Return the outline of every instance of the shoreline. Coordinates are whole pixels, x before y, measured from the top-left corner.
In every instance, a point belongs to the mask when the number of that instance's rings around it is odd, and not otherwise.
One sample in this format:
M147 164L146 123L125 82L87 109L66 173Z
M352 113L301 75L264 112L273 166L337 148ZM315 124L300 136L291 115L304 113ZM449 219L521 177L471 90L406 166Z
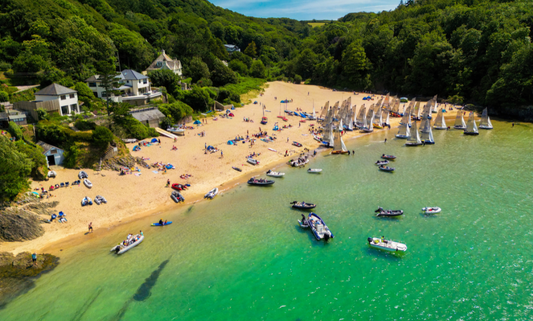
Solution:
M267 170L283 166L290 159L308 149L310 153L321 146L309 133L310 123L316 124L316 121L301 123L301 117L288 116L289 122L278 122L279 126L291 124L292 128L277 132L270 131L279 118L273 115L277 107L268 111L269 122L266 126L259 123L262 115L259 103L256 107L253 102L243 107L234 109L235 119L220 119L216 122L208 118L206 124L190 130L175 143L171 139L160 136L162 144L144 148L138 152L130 152L134 156L141 156L150 158L147 163L159 162L172 163L179 169L153 173L154 168L146 169L142 168L138 175L118 176L118 172L108 171L95 172L87 170L94 187L87 190L85 186L72 187L52 192L60 203L53 211L65 211L69 222L62 224L55 222L51 224L44 224L45 234L40 238L23 242L8 242L0 243L0 250L15 253L37 250L58 255L62 248L74 246L92 239L97 236L110 233L122 226L160 213L164 213L185 206L191 206L202 200L205 193L215 186L223 193L246 182L251 176L264 174ZM316 86L290 84L279 82L268 83L265 93L254 99L265 105L265 109L282 99L291 98L301 103L292 103L287 109L294 110L298 108L310 113L314 105L319 115L321 106L328 100L331 106L335 101L352 97L352 104L360 108L362 104L378 103L380 96L375 96L375 100L370 102L362 101L363 94L356 95L352 93L338 92ZM277 139L269 144L257 139L254 145L244 144L230 146L225 143L238 135L246 137L245 133L256 134L258 126ZM183 193L186 200L184 204L177 204L170 200L170 187L162 189L168 178L173 183L191 184L191 188ZM58 178L45 182L32 182L32 189L60 181L60 177L67 176L73 177L67 181L77 179L78 170L58 169ZM79 201L85 196L104 195L109 203L104 205L95 205L80 208ZM376 129L373 133L362 133L357 130L346 132L342 139L350 140L384 131ZM253 152L262 154L257 157L261 163L255 167L246 163L246 156ZM207 144L214 146L225 152L223 157L216 154L204 154L204 148ZM400 118L391 118L391 129L385 131L389 132L398 125ZM93 222L95 232L87 235L87 222ZM179 173L186 173L194 176L185 180L177 178ZM300 149L291 144L295 139L303 145ZM317 150L317 156L329 152L329 148L322 151ZM235 171L230 166L238 166L242 168L242 172ZM241 118L251 118L256 122L244 122ZM283 150L290 151L290 156L283 156ZM173 145L177 145L178 151L170 151ZM135 144L126 144L130 151ZM206 132L204 136L197 135L202 131ZM269 151L269 147L276 150L276 153ZM280 113L283 106L280 102Z

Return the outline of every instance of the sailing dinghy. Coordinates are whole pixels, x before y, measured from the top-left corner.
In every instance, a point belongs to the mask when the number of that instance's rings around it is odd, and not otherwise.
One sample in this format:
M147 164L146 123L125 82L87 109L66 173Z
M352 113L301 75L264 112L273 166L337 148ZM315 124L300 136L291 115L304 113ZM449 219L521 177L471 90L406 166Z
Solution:
M482 113L481 120L479 125L479 129L493 129L493 127L489 118L487 108L485 108Z
M465 131L464 129L464 134L467 135L479 135L478 129L476 124L475 119L474 112L470 112L468 121Z

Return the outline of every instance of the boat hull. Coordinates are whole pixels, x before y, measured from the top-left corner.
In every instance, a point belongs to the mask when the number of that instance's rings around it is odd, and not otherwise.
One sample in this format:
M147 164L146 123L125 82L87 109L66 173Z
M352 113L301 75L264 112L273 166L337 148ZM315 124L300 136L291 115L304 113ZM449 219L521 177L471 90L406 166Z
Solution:
M446 127L434 127L436 126L432 127L437 130L445 130L448 128Z
M347 154L350 152L346 151L332 151L331 154Z
M402 135L397 135L394 137L401 139L406 139L410 136Z
M464 135L468 135L475 136L480 134L477 132L464 132Z
M463 130L466 129L466 126L455 126L452 128L457 129Z
M422 143L406 143L405 145L407 146L414 147L422 145Z
M478 128L481 129L490 130L494 128L492 127L481 125L479 125Z

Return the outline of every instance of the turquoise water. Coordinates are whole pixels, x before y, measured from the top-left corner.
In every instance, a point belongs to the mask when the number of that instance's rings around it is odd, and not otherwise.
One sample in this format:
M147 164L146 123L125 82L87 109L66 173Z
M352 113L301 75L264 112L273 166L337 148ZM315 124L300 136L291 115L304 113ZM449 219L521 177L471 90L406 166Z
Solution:
M323 168L323 174L313 176L302 169L284 168L287 176L269 188L240 186L210 201L182 208L162 217L175 222L164 228L149 227L160 215L119 227L115 233L64 251L59 267L35 281L37 286L12 301L0 313L0 320L363 320L525 320L533 318L533 262L531 258L533 210L532 180L533 125L519 125L512 128L510 123L494 121L495 130L482 132L476 137L463 136L459 131L434 131L436 146L404 147L403 141L393 139L396 129L346 142L349 149L357 151L355 156L316 156L310 167ZM298 228L299 212L291 209L289 203L295 199L318 203L316 210L336 236L329 243L317 242L308 231ZM366 237L382 235L407 244L409 250L402 257L367 248ZM108 250L128 233L143 229L146 239L139 247L119 257L109 254ZM379 172L373 164L383 152L398 156L393 174ZM403 209L406 214L398 219L377 218L372 214L378 206ZM441 206L442 214L424 217L421 207Z

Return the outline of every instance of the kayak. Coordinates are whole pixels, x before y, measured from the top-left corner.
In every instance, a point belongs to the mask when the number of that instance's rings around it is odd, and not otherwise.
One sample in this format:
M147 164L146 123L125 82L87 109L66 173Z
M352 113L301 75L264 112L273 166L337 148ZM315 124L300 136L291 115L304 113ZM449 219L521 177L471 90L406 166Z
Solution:
M152 223L151 226L164 226L172 224L172 221L168 222L166 224L162 225L158 222L156 223Z

